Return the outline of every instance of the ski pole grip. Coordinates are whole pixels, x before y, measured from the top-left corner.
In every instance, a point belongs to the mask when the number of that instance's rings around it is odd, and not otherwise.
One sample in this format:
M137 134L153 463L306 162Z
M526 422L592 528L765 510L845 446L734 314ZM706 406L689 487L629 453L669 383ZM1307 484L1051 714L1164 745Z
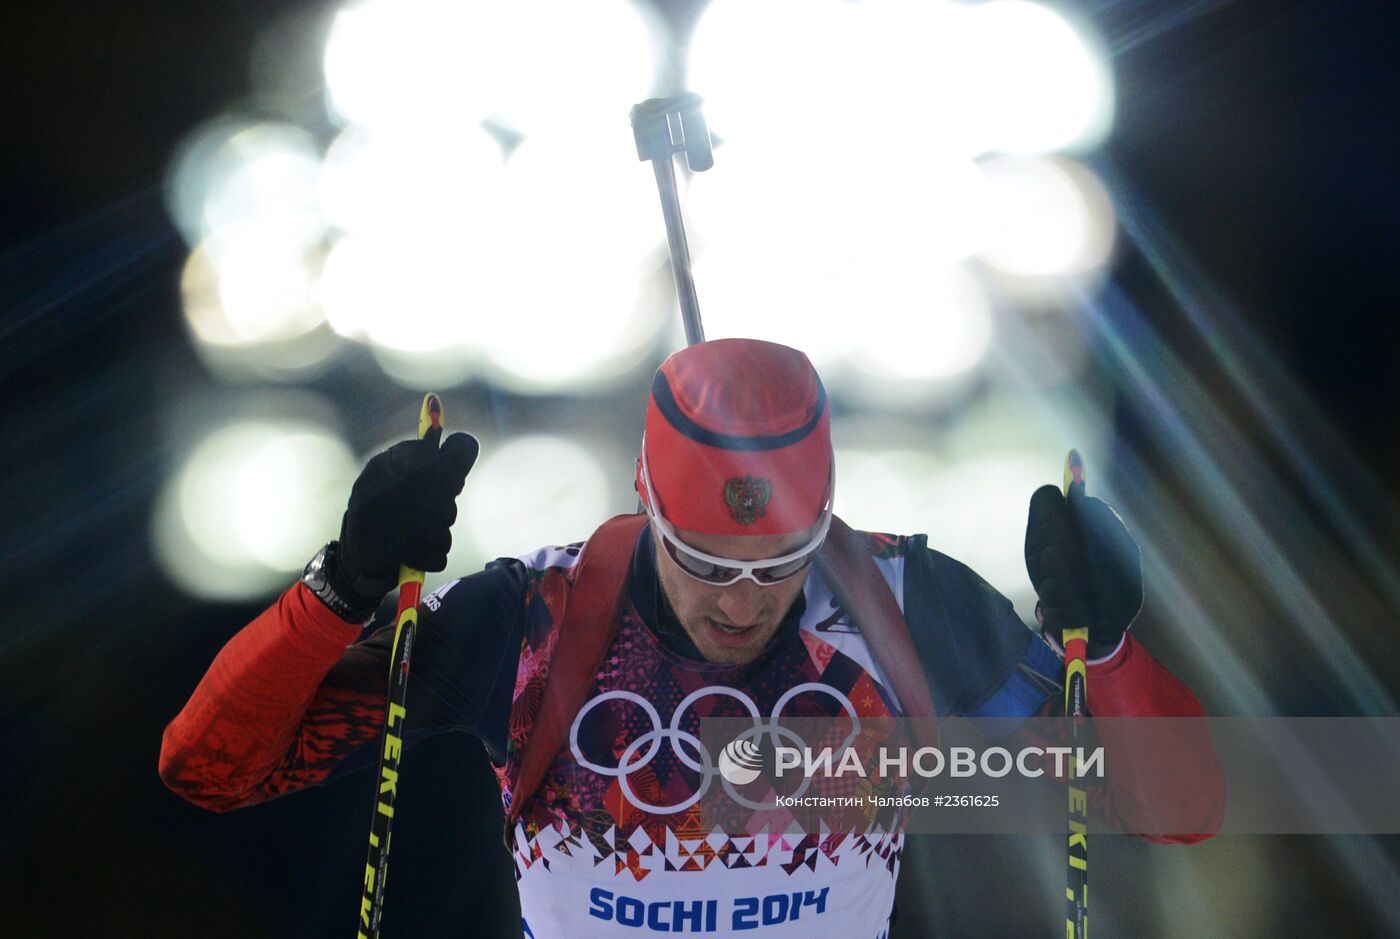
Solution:
M431 429L442 429L443 413L441 401L437 394L430 392L425 394L421 405L417 433L418 439L423 439ZM398 583L401 593L401 611L402 609L403 587L410 585L418 585L420 589L425 579L424 571L401 565L398 576ZM415 606L418 600L415 593L412 598Z

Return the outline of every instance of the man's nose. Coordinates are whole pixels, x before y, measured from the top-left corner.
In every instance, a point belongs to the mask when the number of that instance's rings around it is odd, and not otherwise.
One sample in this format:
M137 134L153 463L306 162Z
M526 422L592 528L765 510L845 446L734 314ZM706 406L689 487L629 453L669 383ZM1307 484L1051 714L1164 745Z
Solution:
M764 604L763 588L752 580L746 578L721 589L718 606L731 625L746 626L754 624L758 619Z

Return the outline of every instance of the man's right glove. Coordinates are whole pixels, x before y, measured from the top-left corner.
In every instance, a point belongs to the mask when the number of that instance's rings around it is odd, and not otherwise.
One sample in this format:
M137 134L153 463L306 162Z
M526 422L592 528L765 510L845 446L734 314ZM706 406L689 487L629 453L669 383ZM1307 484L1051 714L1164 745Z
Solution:
M453 433L443 441L441 428L433 428L421 439L400 442L371 458L355 482L343 518L336 554L326 576L337 594L371 609L396 585L400 565L426 571L443 571L451 544L450 528L457 516L455 500L480 451L478 441L468 433Z

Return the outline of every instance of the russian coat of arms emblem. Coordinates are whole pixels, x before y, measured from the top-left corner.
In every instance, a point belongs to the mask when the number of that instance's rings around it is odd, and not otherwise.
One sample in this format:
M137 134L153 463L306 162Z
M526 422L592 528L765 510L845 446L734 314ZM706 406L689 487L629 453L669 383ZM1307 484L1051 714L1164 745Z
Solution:
M772 487L770 479L749 475L727 479L723 488L724 499L732 518L741 525L749 525L764 517L766 513L764 508L771 499Z

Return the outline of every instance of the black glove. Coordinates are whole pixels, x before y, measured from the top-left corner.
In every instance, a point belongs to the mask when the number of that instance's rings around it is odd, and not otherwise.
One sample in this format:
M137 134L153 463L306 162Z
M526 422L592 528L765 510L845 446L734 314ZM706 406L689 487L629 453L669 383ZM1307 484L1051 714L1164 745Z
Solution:
M1088 658L1097 658L1112 653L1142 607L1143 593L1140 550L1120 518L1103 500L1083 495L1080 487L1074 487L1067 499L1056 486L1048 485L1037 490L1031 498L1025 545L1026 570L1040 600L1038 609L1044 629L1060 642L1064 628L1089 628Z
M398 443L370 459L354 484L343 520L335 558L327 574L331 586L342 596L373 608L396 585L400 564L424 571L443 571L451 543L450 528L457 516L455 501L479 452L478 440L466 433L453 433L439 446L442 430L435 427L421 439Z

